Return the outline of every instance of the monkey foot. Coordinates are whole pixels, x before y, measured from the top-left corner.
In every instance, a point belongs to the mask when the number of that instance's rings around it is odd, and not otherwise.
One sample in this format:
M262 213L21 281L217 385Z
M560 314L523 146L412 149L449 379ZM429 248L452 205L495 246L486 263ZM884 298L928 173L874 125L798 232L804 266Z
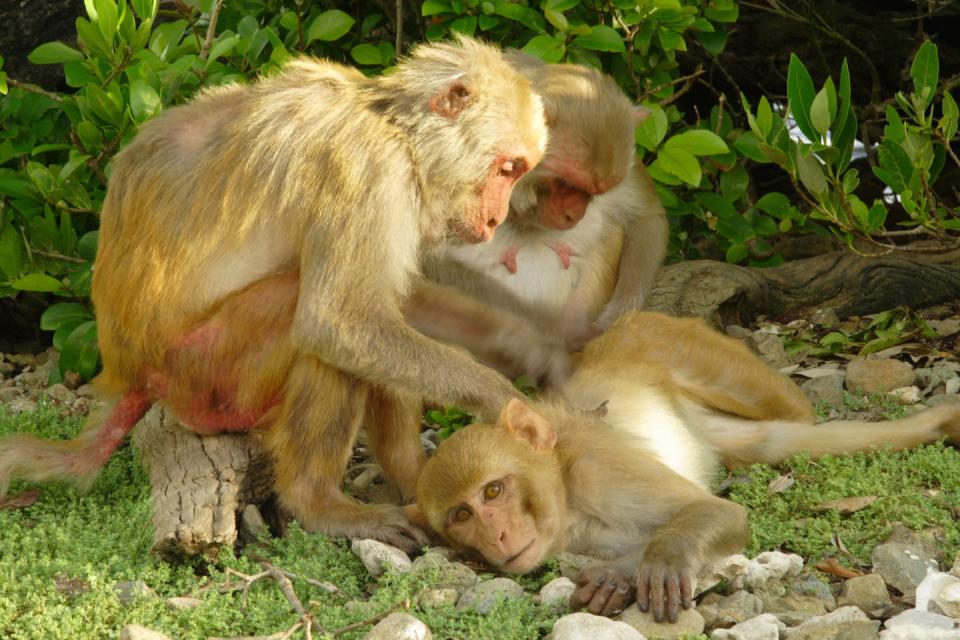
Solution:
M575 249L569 244L561 242L557 242L549 245L550 247L558 256L564 269L569 269L571 265L571 257L576 255Z
M517 260L516 260L519 248L515 245L508 247L502 255L499 264L503 264L511 274L517 274Z

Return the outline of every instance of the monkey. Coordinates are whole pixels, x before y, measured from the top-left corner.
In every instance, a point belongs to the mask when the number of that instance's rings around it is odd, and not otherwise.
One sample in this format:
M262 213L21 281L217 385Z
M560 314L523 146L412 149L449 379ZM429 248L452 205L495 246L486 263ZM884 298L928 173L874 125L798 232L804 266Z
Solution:
M574 351L625 311L643 307L658 268L665 258L669 231L665 213L648 173L635 157L634 128L648 112L633 105L611 78L594 69L572 64L545 64L518 51L510 51L507 59L529 80L544 99L550 136L545 158L519 181L510 201L510 214L491 243L443 247L425 256L425 272L435 281L454 286L482 301L509 308L567 337Z
M548 137L541 99L493 46L463 36L454 41L420 46L390 74L368 78L340 64L305 57L292 60L280 72L251 84L216 87L146 123L113 163L102 215L92 287L103 367L94 384L113 404L106 419L96 418L78 439L63 444L18 435L0 442L0 496L14 476L37 482L60 477L88 484L119 443L155 401L164 401L187 427L199 433L264 429L266 446L273 459L280 502L309 531L378 538L410 550L425 539L397 506L363 505L342 493L340 482L361 420L371 425L370 441L388 476L409 500L425 457L418 439L420 398L463 406L491 416L518 393L507 379L458 350L418 332L402 317L401 304L411 291L431 289L417 276L419 251L434 244L489 241L506 215L510 193L518 179L542 158ZM556 352L537 361L564 360L563 349L536 343Z
M945 437L960 440L960 407L939 407L884 424L841 420L814 427L809 404L789 379L765 365L736 340L719 334L698 320L677 319L650 312L628 312L586 347L562 392L576 407L605 405L604 416L574 411L549 399L535 402L510 399L495 422L470 425L442 442L419 476L416 502L407 512L459 549L478 553L490 564L509 573L526 573L562 550L592 555L602 560L579 574L570 605L604 615L616 614L633 601L658 620L676 620L681 608L692 607L698 572L711 563L744 548L749 536L745 508L711 494L710 485L719 459L730 465L778 462L802 450L816 456L864 450L876 445L903 448Z

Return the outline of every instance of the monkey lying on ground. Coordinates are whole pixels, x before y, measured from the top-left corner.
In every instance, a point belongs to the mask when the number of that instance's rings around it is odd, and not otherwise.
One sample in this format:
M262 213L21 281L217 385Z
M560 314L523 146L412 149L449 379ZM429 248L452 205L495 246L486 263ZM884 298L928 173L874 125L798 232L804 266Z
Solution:
M337 535L376 537L410 549L424 538L396 506L362 505L344 495L339 484L361 421L367 417L372 445L386 474L411 499L424 455L419 440L419 398L473 408L491 416L518 393L508 380L457 350L417 333L401 316L400 299L413 291L429 292L431 285L415 278L421 247L456 236L467 242L488 240L505 217L513 184L542 158L547 136L541 100L494 48L464 37L453 43L422 45L391 74L369 79L345 66L308 58L293 60L279 73L248 86L232 85L213 89L151 121L115 159L102 216L93 286L103 370L95 384L104 395L118 398L108 417L69 442L50 442L19 435L0 442L0 496L13 476L38 481L59 478L90 482L120 442L155 401L164 400L186 426L200 433L265 427L280 499L308 530ZM511 340L513 354L548 366L566 354L528 331L528 339ZM443 307L457 307L457 297L441 296Z
M530 80L544 101L550 137L544 159L518 182L510 201L511 213L490 244L449 247L426 257L424 271L435 281L451 285L482 301L510 309L553 327L579 347L627 310L641 308L667 250L668 224L652 183L641 163L635 159L634 128L647 112L633 105L611 78L594 69L572 64L547 64L513 50L506 55L511 64ZM474 347L475 354L491 360Z
M740 342L714 332L700 321L636 312L627 314L586 347L576 372L562 390L573 406L594 407L606 403L605 418L577 414L550 402L509 401L495 423L471 425L443 441L420 475L412 518L424 520L454 546L479 553L487 562L509 573L525 573L561 551L589 554L605 560L581 573L570 604L607 616L621 610L635 598L643 611L651 610L655 619L676 620L680 609L692 606L696 576L705 565L742 549L748 539L746 512L741 506L710 494L718 455L725 463L777 462L801 450L816 455L864 450L875 444L903 448L945 437L960 437L960 407L939 407L888 423L841 421L813 427L811 408L796 385L755 358Z

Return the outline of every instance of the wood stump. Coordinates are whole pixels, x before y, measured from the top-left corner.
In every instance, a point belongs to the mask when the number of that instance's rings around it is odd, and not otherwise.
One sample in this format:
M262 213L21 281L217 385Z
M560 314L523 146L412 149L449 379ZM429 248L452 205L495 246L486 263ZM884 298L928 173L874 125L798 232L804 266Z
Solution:
M960 298L960 251L942 254L914 254L865 259L844 250L763 270L711 261L688 261L663 268L648 301L651 309L678 316L703 317L719 327L734 323L744 324L760 314L777 317L804 316L821 307L833 307L841 317L873 313L901 305L920 307ZM273 480L258 434L225 434L201 437L181 427L173 416L160 406L155 406L135 429L133 439L150 474L155 532L153 551L168 560L197 556L215 558L220 549L238 541L237 514L248 504L259 504L269 497Z

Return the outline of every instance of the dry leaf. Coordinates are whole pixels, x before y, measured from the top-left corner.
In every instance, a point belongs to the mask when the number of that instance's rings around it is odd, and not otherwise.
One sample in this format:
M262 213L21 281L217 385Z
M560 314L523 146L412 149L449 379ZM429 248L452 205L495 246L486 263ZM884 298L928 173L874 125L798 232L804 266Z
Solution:
M878 499L878 496L858 496L843 498L822 503L812 507L815 512L823 512L835 509L839 511L841 515L849 515L865 508Z
M791 474L788 473L780 476L769 483L768 488L769 492L774 494L781 493L790 488L795 482Z
M838 362L828 364L796 372L794 375L798 375L810 378L816 378L841 374L843 373Z
M29 507L36 502L41 493L41 489L32 489L16 495L0 500L0 510L7 509L16 509Z

